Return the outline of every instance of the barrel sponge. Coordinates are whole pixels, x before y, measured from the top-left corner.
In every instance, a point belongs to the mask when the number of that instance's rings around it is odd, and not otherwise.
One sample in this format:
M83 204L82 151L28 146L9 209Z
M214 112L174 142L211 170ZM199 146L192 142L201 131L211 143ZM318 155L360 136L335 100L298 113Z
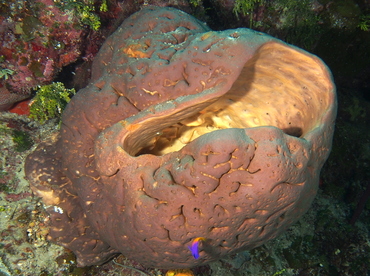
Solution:
M101 264L120 253L149 267L172 269L189 268L207 263L238 251L252 249L276 237L301 217L310 206L317 192L320 171L330 152L337 106L335 89L330 72L323 62L317 57L265 34L242 28L215 32L191 16L172 8L147 7L131 16L108 38L94 61L91 83L75 95L64 112L60 131L42 143L26 160L26 174L34 193L43 198L50 216L50 236L53 241L70 249L76 254L79 266ZM199 236L199 258L194 258L188 246Z

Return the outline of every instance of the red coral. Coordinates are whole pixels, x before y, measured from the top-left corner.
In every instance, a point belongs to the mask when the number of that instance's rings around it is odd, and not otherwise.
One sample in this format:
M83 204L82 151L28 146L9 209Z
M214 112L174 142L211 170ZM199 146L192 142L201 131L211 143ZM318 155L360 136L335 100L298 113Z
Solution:
M30 112L30 105L29 107L30 100L26 100L19 102L10 109L9 112L14 113L21 115L26 115L28 116Z
M0 111L9 108L13 103L30 96L30 90L38 85L50 82L61 69L64 66L76 61L81 55L80 49L83 42L82 36L86 31L80 28L74 28L78 21L76 17L72 17L58 8L53 1L45 0L39 0L34 2L27 8L25 3L25 10L20 10L18 14L12 15L13 19L18 18L18 20L14 22L4 17L0 18L2 26L0 30L1 43L0 54L4 59L2 67L12 70L14 72L6 78L1 79L2 90L0 92ZM10 97L10 94L15 96Z

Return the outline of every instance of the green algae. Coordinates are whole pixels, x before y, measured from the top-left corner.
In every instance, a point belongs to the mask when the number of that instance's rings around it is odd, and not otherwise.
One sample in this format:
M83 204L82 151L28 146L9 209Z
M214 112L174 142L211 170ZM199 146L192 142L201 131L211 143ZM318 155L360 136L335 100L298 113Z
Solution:
M100 18L96 12L95 5L95 0L82 0L78 1L74 0L65 0L67 1L56 0L55 3L62 11L67 12L72 11L78 19L81 25L87 25L96 32L101 26L101 22ZM103 0L99 7L99 11L104 12L108 11L107 1Z
M51 119L56 118L60 118L63 111L67 104L75 93L75 89L69 89L65 88L63 83L57 82L51 84L38 87L36 94L30 106L30 115L29 117L34 119L42 124Z
M13 142L15 143L15 150L18 152L22 152L27 150L31 148L33 144L33 141L29 134L27 132L19 130L13 130L12 133Z
M233 10L234 14L238 17L239 14L243 14L244 16L248 15L249 17L249 28L253 28L253 24L254 22L253 17L253 13L254 11L258 6L263 4L264 0L236 0L234 4Z

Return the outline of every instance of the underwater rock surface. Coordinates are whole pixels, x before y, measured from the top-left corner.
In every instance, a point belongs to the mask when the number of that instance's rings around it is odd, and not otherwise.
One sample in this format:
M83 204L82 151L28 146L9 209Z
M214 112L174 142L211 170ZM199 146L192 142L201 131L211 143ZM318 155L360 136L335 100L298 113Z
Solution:
M277 236L304 214L310 206L317 192L320 171L330 151L337 105L334 85L329 70L319 58L265 34L246 29L238 29L214 32L194 18L181 11L170 8L147 7L129 18L108 38L94 61L91 84L77 93L68 105L63 115L61 131L43 143L26 159L26 174L34 192L43 199L51 216L50 235L55 242L72 250L76 254L79 266L104 263L116 254L120 253L147 266L167 269L193 267L221 258L231 253L256 247ZM188 247L198 237L204 238L199 244L199 258L195 259Z

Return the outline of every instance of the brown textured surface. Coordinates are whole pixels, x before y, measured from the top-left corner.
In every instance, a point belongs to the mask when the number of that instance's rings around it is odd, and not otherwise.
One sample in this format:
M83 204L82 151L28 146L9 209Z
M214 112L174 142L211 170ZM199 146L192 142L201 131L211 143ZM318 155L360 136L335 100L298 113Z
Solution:
M118 252L147 266L162 268L179 268L200 265L239 250L254 248L277 236L299 218L309 207L316 193L320 170L330 151L336 108L335 89L326 66L316 57L292 47L264 34L242 29L213 32L189 15L174 9L149 7L133 15L106 41L94 62L91 84L74 97L64 113L61 133L42 144L26 161L26 173L34 191L50 206L52 239L74 251L81 266L102 263ZM187 247L195 237L205 237L206 241L201 244L200 259L194 259Z

